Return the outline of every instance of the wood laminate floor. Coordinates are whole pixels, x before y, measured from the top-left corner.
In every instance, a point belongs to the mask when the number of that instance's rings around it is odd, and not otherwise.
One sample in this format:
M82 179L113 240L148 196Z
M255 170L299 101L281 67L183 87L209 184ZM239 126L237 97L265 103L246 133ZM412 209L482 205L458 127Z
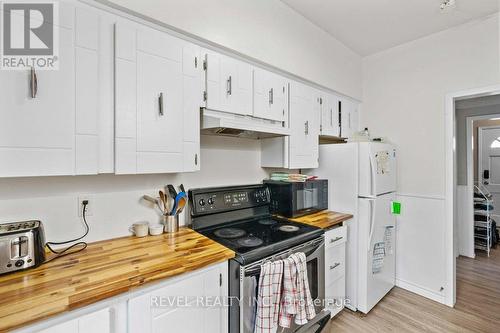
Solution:
M336 333L347 332L351 333L364 332L486 332L500 332L500 247L493 250L489 258L479 252L475 259L461 257L457 258L457 300L455 308L451 308L402 289L396 287L366 316L348 310L344 310L330 322L329 327L325 332Z

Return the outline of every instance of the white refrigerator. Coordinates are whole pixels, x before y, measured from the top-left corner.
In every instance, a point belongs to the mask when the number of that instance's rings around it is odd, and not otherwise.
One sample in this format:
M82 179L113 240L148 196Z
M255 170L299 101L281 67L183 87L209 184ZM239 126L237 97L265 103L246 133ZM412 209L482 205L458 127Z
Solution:
M396 183L396 151L394 146L385 143L369 142L321 145L319 153L320 159L318 168L310 172L329 181L329 209L353 214L354 218L348 225L348 239L346 257L346 306L352 310L367 313L395 286L396 219L391 210L392 203L395 199Z

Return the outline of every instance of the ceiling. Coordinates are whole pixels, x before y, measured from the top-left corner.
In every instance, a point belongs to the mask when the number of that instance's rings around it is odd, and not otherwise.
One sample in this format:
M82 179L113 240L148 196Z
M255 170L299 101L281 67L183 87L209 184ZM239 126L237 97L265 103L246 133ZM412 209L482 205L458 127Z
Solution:
M287 5L330 34L360 55L366 56L421 37L486 16L499 11L499 0L456 0L456 7L442 13L439 7L443 0L287 0L281 0Z

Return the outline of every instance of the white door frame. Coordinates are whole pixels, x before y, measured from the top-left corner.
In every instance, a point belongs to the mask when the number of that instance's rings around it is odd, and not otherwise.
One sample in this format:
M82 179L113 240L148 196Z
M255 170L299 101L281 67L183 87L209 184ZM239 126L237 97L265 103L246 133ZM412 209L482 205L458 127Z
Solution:
M456 136L455 101L477 97L496 95L500 94L500 85L486 87L461 91L447 94L445 97L445 176L445 253L446 260L445 265L446 278L445 293L445 304L452 307L456 304L456 260L454 252L455 244L454 230L456 191Z
M496 125L492 126L484 126L478 127L478 177L478 182L482 184L483 182L483 178L481 170L483 170L482 156L482 152L480 148L482 147L482 130L487 129L500 129L500 126Z
M459 240L462 236L462 243L459 244L459 255L466 256L471 258L475 258L474 239L474 211L473 207L474 179L474 168L472 167L473 163L473 122L480 120L487 120L493 117L500 117L500 114L490 114L492 115L471 116L466 118L466 144L467 151L466 156L467 162L467 171L466 200L460 203L465 206L463 211L465 215L462 220L458 219L458 222L461 222L459 228ZM488 127L500 127L500 126L485 126Z

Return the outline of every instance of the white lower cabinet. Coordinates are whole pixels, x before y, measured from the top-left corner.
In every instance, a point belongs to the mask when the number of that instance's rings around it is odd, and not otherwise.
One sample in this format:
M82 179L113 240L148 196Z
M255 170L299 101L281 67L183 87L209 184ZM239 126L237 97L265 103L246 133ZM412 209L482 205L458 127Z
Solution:
M38 333L93 333L97 332L102 333L112 333L111 318L111 308L106 308L101 310L88 314L82 316L78 318L73 319L60 324L55 325L42 330L38 331Z
M212 333L227 332L227 309L219 305L223 304L223 300L227 293L227 264L222 264L189 274L182 278L162 286L154 290L137 297L131 298L128 302L128 333L165 333L169 332L182 333L199 332Z
M332 317L339 313L344 308L345 292L345 270L346 232L346 225L325 231L325 289L326 307L331 313Z

